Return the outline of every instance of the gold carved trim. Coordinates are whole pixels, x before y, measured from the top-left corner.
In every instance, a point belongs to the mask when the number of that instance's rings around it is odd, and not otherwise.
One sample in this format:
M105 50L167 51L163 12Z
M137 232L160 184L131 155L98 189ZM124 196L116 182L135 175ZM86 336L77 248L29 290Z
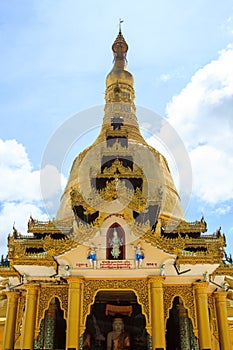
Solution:
M25 308L26 300L26 293L21 293L18 300L17 315L16 325L15 334L15 342L19 338L22 332L22 328L24 312Z
M54 220L45 221L41 221L34 219L31 216L28 222L28 232L31 233L47 233L49 232L50 234L59 233L68 234L70 230L70 228L69 224L63 221L62 222L58 222Z
M192 222L188 222L184 220L182 220L178 223L177 221L171 222L173 221L169 220L169 231L173 233L183 233L196 232L200 233L201 232L203 233L207 231L207 226L205 221L204 220ZM166 228L168 221L168 220L161 219L161 225Z
M92 279L90 280L84 280L83 287L82 313L81 326L84 330L85 328L86 319L89 313L90 314L91 305L93 305L95 301L95 297L98 292L106 290L113 290L111 291L119 290L132 291L136 293L138 303L142 306L142 312L145 316L147 325L150 318L149 300L148 289L148 283L146 279L133 279L125 280L121 279L105 280Z
M186 264L203 264L208 263L212 264L216 263L221 264L223 257L223 252L225 245L224 241L224 237L221 236L217 238L212 236L203 236L199 238L192 238L187 235L184 238L179 232L177 237L172 238L164 237L149 230L146 231L144 227L141 230L141 236L145 230L143 238L146 242L148 242L157 247L166 251L177 255L177 265ZM225 274L228 271L233 274L233 267L228 269L224 270ZM195 249L201 247L206 250L196 252ZM135 231L139 232L135 224ZM222 273L224 269L217 269ZM191 249L189 248L194 249L194 251L189 250Z
M149 276L148 278L148 282L152 284L154 287L155 283L157 287L161 287L161 289L166 278L165 276Z
M215 337L215 339L219 339L218 337L218 333L217 318L215 306L215 299L213 294L209 294L211 295L208 295L208 308L210 311L210 316L209 320L210 320L211 331L211 335Z
M54 286L48 285L46 286L41 286L41 287L38 298L38 313L36 329L39 332L41 322L45 315L45 311L49 309L49 307L50 303L53 298L58 298L60 305L61 308L64 312L64 319L67 320L68 304L68 286L64 285L60 286Z
M13 267L0 267L0 276L3 277L18 277L19 279L20 275Z
M15 259L14 258L13 263L15 266L20 265L38 266L54 267L55 271L56 270L57 264L52 257L48 257L51 259L49 260L48 260L40 258L36 258L28 259L28 257L21 257L23 258Z
M192 322L194 330L195 328L196 330L197 326L195 309L195 305L194 303L195 297L192 286L182 286L176 285L178 286L164 286L164 308L165 326L169 316L169 311L172 307L173 305L173 301L176 296L181 297L184 307L187 309L188 315Z
M224 264L221 260L221 263L219 267L214 271L213 276L214 277L218 275L225 275L233 277L233 264Z

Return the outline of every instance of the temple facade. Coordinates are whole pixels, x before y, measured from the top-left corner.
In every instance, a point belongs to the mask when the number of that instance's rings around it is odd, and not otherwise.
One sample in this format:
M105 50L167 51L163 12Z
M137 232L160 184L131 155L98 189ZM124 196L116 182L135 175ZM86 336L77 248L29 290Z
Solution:
M93 144L76 157L73 163L67 185L61 198L60 207L54 220L42 222L30 217L28 224L28 235L20 234L15 227L8 237L8 256L2 259L0 266L1 285L0 314L0 342L3 350L16 349L117 350L228 350L233 348L233 333L232 282L233 270L232 259L224 253L226 244L225 237L220 229L210 235L206 235L207 225L203 218L194 222L186 222L179 195L175 186L165 157L147 143L140 132L134 102L134 80L126 65L127 44L120 30L113 44L114 64L106 79L105 107L102 127L99 135Z

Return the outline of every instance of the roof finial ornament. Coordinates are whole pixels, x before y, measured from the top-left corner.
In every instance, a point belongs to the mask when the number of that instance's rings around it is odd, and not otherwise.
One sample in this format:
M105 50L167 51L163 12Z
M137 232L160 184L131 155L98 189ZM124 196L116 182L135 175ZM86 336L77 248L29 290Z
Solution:
M123 19L119 18L119 34L121 34L121 24L125 21Z
M114 55L114 59L115 63L117 60L119 64L123 66L122 67L123 69L125 62L126 64L126 54L128 50L128 46L122 34L121 29L121 25L124 21L124 20L120 18L119 21L119 32L117 37L114 42L112 46L112 48ZM122 63L119 63L120 62Z

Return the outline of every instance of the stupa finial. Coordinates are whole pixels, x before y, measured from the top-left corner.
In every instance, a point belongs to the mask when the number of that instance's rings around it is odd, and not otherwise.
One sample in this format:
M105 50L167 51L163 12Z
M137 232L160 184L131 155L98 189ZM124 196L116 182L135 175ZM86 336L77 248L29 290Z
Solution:
M126 54L128 50L128 45L125 40L122 34L121 24L125 21L123 19L119 19L119 32L117 37L114 42L112 46L112 48L114 55L114 61L122 61L124 64L126 61Z
M119 34L121 34L121 24L125 21L123 19L119 18Z

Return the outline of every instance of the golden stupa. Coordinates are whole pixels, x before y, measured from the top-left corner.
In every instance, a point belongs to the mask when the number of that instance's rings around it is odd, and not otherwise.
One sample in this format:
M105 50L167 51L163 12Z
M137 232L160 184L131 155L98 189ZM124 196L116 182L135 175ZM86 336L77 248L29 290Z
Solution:
M149 210L149 205L159 205L159 216L167 220L171 220L177 221L184 220L184 215L179 196L176 189L165 157L146 143L140 132L136 114L136 109L134 103L134 80L132 75L128 70L126 66L126 57L128 46L120 30L112 48L114 55L114 64L113 68L106 78L105 109L102 128L97 139L90 147L85 150L74 160L69 179L61 201L57 216L57 220L73 220L74 216L72 206L70 192L72 191L81 192L85 198L91 198L96 195L93 191L93 187L91 183L87 183L86 179L89 178L89 173L98 173L98 169L108 168L108 162L111 157L112 161L118 160L119 166L123 165L121 160L128 164L121 169L123 172L120 176L116 173L114 178L123 179L135 189L137 178L138 184L138 188L141 192L141 196L147 197L147 202L143 210ZM97 174L104 182L104 174ZM132 164L132 170L129 169Z
M146 143L140 132L134 102L134 80L126 65L127 44L120 29L118 35L113 44L114 65L106 80L105 107L101 131L94 143L75 158L56 218L43 223L30 216L28 224L28 236L17 231L16 227L8 237L8 257L2 257L0 269L0 348L5 350L16 349L120 350L232 350L233 338L232 278L233 274L232 258L224 252L226 244L225 237L220 229L207 236L207 224L203 218L194 222L187 222L165 157Z

